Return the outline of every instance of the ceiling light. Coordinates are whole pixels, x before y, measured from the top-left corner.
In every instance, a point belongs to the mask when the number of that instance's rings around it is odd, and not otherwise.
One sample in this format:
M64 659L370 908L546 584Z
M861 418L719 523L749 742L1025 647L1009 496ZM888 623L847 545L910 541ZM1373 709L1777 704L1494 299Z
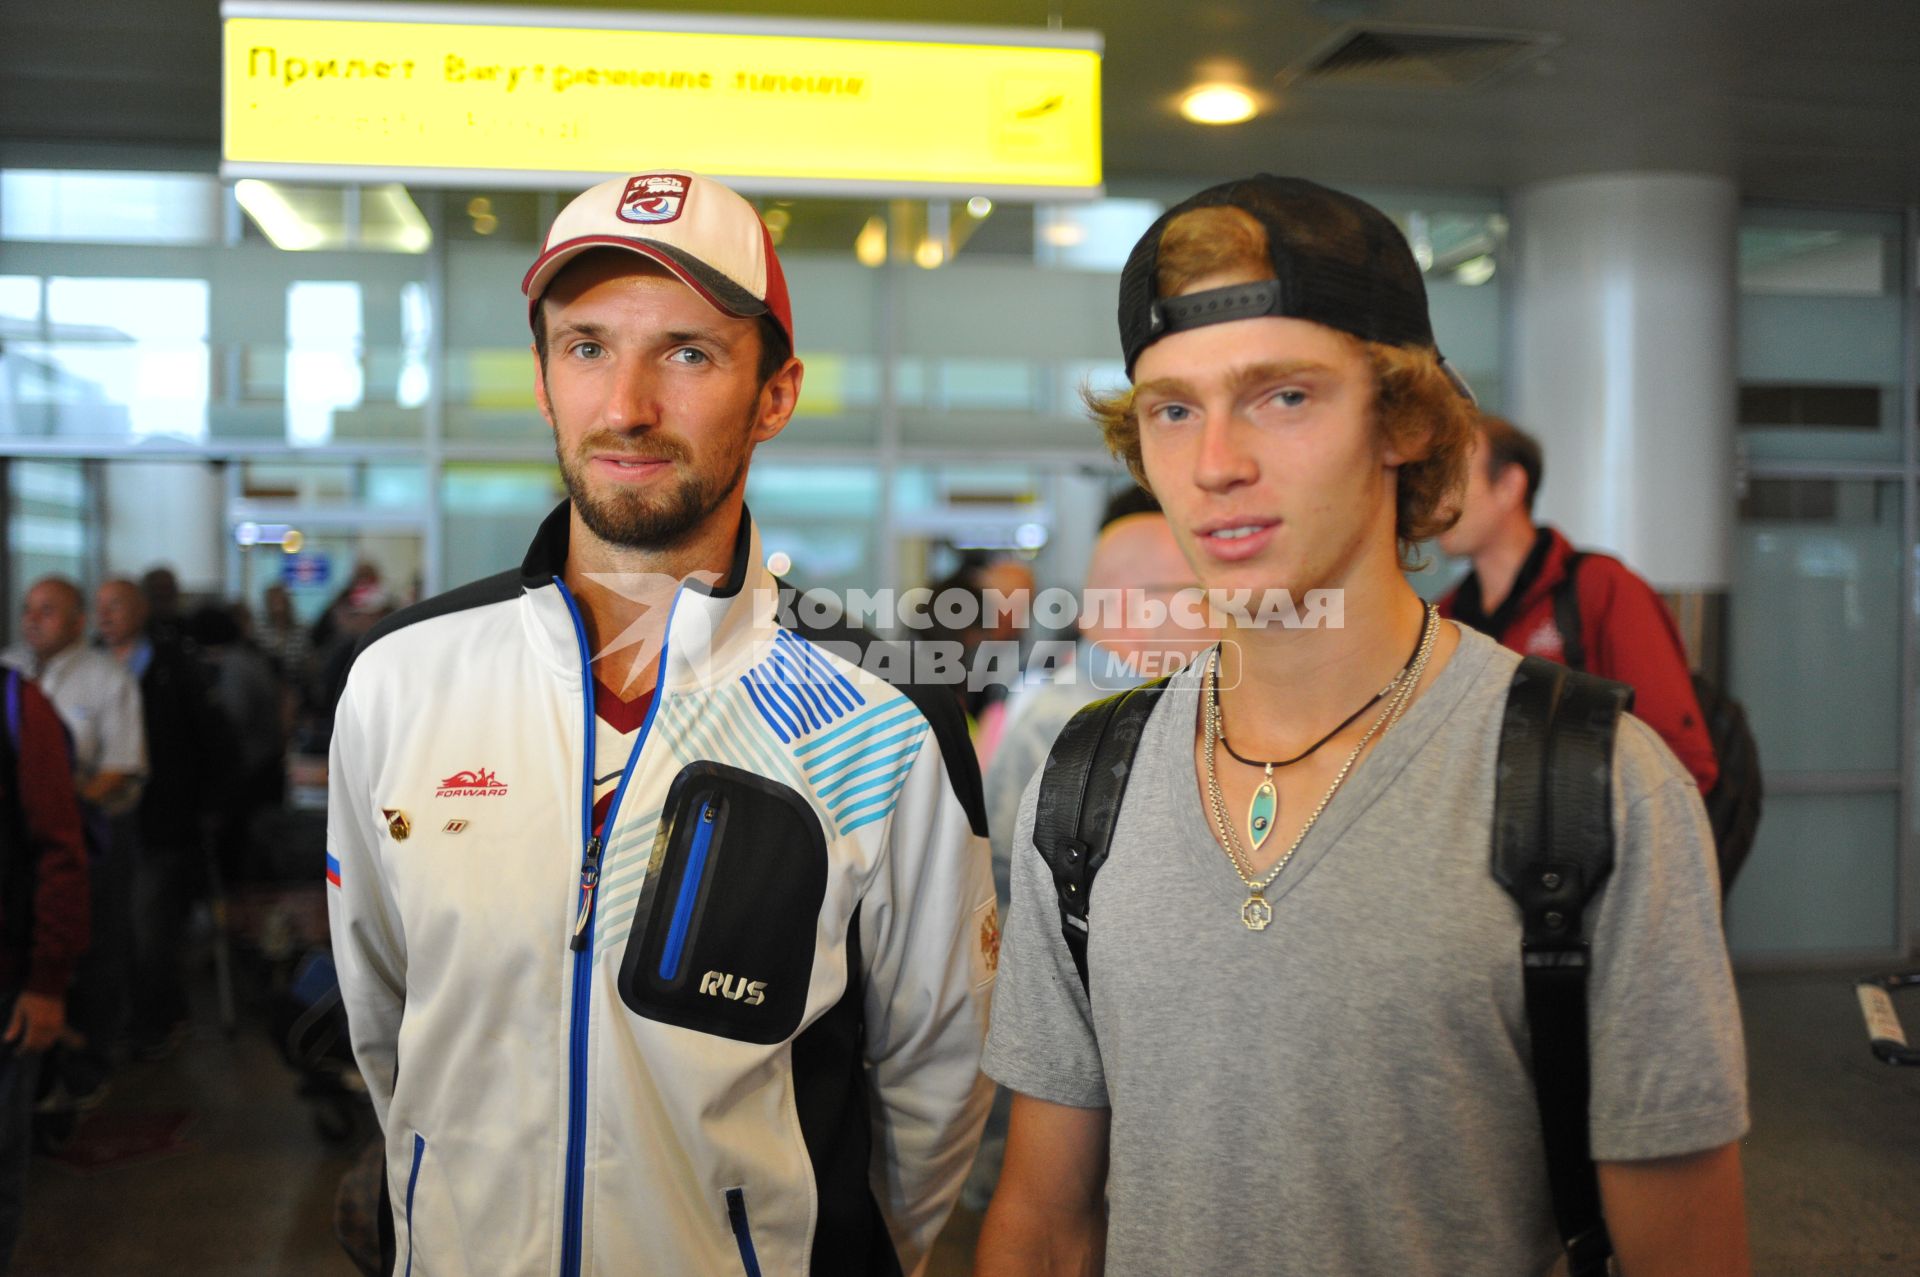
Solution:
M977 220L986 218L993 210L993 201L985 196L975 196L968 200L966 207L968 214Z
M792 570L792 561L790 556L783 551L776 551L767 558L766 565L768 572L777 577L784 576Z
M1053 221L1046 225L1041 232L1041 238L1048 244L1055 247L1068 248L1077 246L1085 242L1087 235L1086 227L1075 221L1062 219Z
M1181 100L1180 109L1183 116L1192 122L1215 125L1224 125L1242 122L1253 117L1257 109L1253 95L1243 88L1226 84L1201 85L1188 92Z
M1455 271L1454 277L1456 281L1464 285L1475 286L1482 285L1492 278L1496 270L1495 260L1489 255L1483 254L1463 262Z
M887 258L887 229L885 219L877 214L868 219L855 239L855 251L857 259L864 267L876 268L884 264Z
M383 207L386 213L384 243L374 243L371 236L362 240L368 247L384 247L410 253L425 253L432 243L432 232L429 224L403 185L396 183L364 188L362 194L363 208Z
M946 256L944 245L938 240L931 237L924 237L915 249L914 260L921 268L931 270L939 267L944 261Z
M777 232L782 232L789 228L793 216L784 208L776 207L764 213L763 220L770 230Z
M318 247L325 238L320 229L305 219L299 211L273 183L256 179L242 179L235 184L235 197L244 210L250 215L265 237L277 248L288 251L303 251Z

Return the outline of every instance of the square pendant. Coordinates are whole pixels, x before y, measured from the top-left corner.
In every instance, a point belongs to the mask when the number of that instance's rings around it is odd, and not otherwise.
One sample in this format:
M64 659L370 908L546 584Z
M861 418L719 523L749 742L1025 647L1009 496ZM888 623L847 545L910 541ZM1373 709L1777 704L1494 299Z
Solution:
M1249 930L1262 931L1271 923L1273 917L1272 906L1260 895L1252 895L1244 903L1241 912L1242 921Z

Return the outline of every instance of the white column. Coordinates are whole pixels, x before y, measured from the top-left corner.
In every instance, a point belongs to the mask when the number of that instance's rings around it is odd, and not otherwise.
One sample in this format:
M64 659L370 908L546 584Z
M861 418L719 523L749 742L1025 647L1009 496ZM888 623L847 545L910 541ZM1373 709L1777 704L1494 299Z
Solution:
M225 594L227 529L226 498L221 472L205 462L126 460L114 460L105 466L105 568L110 575L137 578L150 568L163 565L173 568L184 593Z
M1626 173L1560 179L1520 188L1512 205L1517 264L1509 376L1511 419L1541 440L1547 464L1535 514L1581 545L1615 553L1664 592L1725 591L1730 579L1733 500L1737 195L1730 179L1692 174Z

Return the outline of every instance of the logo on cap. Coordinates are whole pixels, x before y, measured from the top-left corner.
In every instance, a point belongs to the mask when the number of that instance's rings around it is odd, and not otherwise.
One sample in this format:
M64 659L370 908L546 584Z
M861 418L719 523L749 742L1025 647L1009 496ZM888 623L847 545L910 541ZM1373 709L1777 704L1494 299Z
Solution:
M625 221L642 224L658 224L673 221L680 215L689 189L689 179L676 174L652 174L632 177L623 191L618 209L618 216Z

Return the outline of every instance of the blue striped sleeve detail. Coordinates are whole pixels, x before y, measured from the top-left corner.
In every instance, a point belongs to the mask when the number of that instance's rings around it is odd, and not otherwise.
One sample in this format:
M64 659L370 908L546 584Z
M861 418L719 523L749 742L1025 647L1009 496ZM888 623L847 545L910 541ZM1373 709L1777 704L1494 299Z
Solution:
M851 766L864 761L876 751L887 750L900 745L914 735L928 730L923 719L915 721L903 724L898 722L889 723L884 730L892 734L882 736L877 732L870 738L862 738L852 743L864 747L846 752L833 763L809 766L809 775L817 784Z
M836 815L841 835L845 836L864 826L886 818L892 813L925 740L924 735L919 745L904 759L903 766L893 778L893 782L885 792L857 802Z
M778 678L783 689L805 708L810 717L810 724L816 728L825 726L833 716L784 644L776 642L767 662Z
M762 672L759 684L761 688L769 697L786 711L797 724L796 736L815 729L822 725L799 700L790 689L782 684L775 672Z
M837 685L838 676L805 641L782 631L775 645L784 655L794 675L825 705L830 716L836 719L843 716L852 706L841 693Z
M843 792L834 799L831 814L836 821L840 821L866 803L874 790L891 790L911 768L918 753L916 749L896 759L888 760L892 765L886 773L868 780Z
M865 699L844 672L839 669L826 653L811 643L801 640L797 645L806 665L842 708L843 713L865 704Z
M789 743L799 733L787 719L771 706L770 701L762 699L762 695L755 685L755 671L750 671L740 677L740 682L747 692L760 716L774 731L783 744Z
M827 656L812 644L802 640L795 640L809 670L814 672L833 695L835 699L846 711L865 703L865 699L844 673L837 669Z
M830 731L797 746L794 751L796 755L804 757L844 739L847 734L879 716L897 712L912 705L903 695L894 699L885 700L840 724Z
M916 748L918 739L910 737L900 741L893 747L864 754L850 756L847 761L858 761L861 765L841 772L829 780L815 779L820 796L827 801L836 801L846 787L874 772L888 769L899 756Z
M851 681L824 654L804 638L786 629L776 630L761 659L741 677L754 697L759 714L784 735L783 743L827 729L867 702Z

